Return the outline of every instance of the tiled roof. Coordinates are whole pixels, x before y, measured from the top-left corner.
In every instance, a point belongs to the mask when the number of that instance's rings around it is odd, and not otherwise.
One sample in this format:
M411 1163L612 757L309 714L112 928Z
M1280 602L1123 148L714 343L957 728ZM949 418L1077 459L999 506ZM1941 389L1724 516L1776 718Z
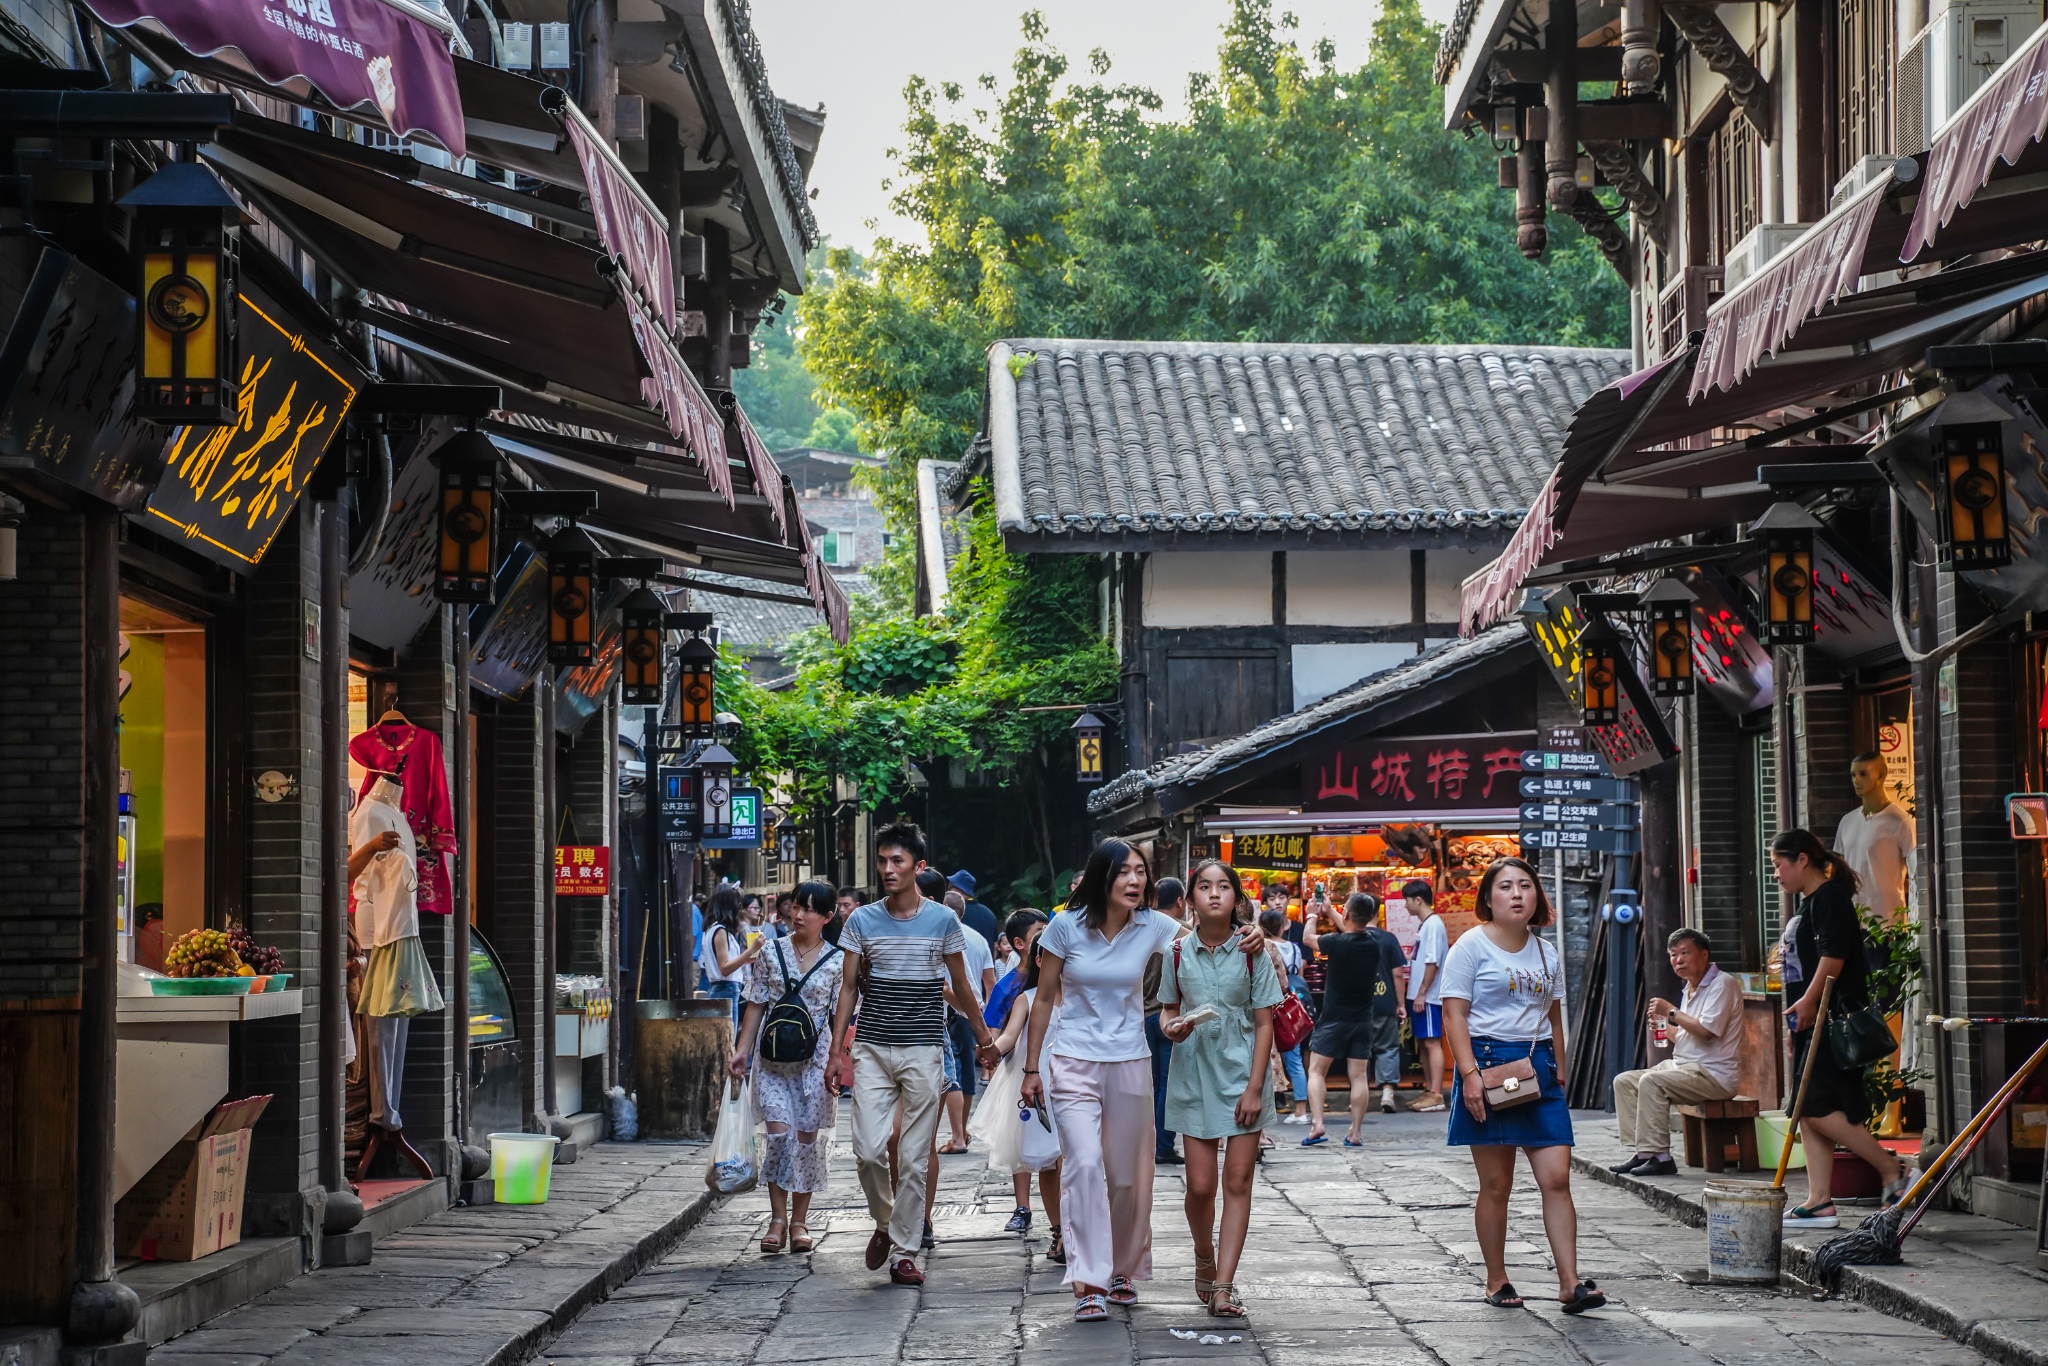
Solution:
M803 591L785 584L739 576L698 571L689 576L691 581L779 595L779 601L706 592L693 595L693 610L712 612L723 641L747 655L776 651L797 632L821 625L823 619L813 605L792 600ZM833 575L851 598L869 591L864 575Z
M951 484L956 490L982 471L992 473L999 518L1005 532L1118 534L1294 532L1370 541L1374 533L1507 531L1517 525L1555 462L1573 413L1584 400L1628 371L1629 354L1619 350L1522 346L1334 345L1018 340L992 347L984 434Z
M1392 669L1371 676L1299 710L1275 718L1227 740L1120 775L1092 793L1086 801L1091 814L1101 815L1142 800L1164 788L1201 783L1246 763L1269 756L1276 748L1330 727L1355 722L1386 703L1416 689L1442 688L1452 677L1476 665L1493 662L1511 651L1532 648L1529 634L1520 622L1500 625L1478 635L1446 642Z

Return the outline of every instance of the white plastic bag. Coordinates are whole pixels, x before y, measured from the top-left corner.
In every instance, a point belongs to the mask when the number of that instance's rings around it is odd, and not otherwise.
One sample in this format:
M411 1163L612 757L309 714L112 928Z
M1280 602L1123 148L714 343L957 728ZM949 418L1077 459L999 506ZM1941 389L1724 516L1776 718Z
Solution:
M728 1082L714 1134L706 1181L708 1188L721 1195L733 1195L752 1190L758 1182L759 1163L755 1112L751 1077L735 1082Z

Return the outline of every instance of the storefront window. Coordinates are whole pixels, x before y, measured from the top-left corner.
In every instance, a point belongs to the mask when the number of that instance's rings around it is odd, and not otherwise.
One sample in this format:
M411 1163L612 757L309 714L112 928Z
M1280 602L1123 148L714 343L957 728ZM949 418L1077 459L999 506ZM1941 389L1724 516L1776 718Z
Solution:
M207 635L204 623L125 595L120 601L119 741L121 812L117 876L122 957L160 970L165 948L184 932L205 926L207 913L208 748L207 743Z

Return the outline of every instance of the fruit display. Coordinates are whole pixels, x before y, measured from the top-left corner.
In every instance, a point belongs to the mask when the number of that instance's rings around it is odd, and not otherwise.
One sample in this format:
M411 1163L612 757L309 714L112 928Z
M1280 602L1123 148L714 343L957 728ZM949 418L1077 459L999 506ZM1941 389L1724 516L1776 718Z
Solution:
M232 921L227 932L230 946L245 965L251 968L253 975L267 975L286 971L282 951L275 947L256 944L244 925Z
M165 973L174 978L228 977L243 975L245 966L231 944L227 932L211 929L194 929L180 936L165 954Z

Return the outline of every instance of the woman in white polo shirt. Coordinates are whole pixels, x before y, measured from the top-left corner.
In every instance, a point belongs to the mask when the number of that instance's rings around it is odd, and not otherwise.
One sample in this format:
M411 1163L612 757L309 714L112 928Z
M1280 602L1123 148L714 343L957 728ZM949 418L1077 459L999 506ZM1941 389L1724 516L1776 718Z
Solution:
M1023 1104L1042 1105L1048 1095L1062 1155L1061 1196L1067 1280L1074 1288L1076 1321L1106 1320L1108 1302L1135 1303L1134 1281L1151 1279L1150 1237L1155 1138L1151 1055L1144 1028L1143 980L1150 958L1169 949L1182 924L1151 908L1153 879L1142 853L1113 838L1097 846L1063 911L1042 934L1039 987L1032 1010L1021 1091ZM1059 1007L1060 1025L1053 1053L1040 1057L1055 1004ZM1239 938L1246 952L1263 952L1264 935L1249 925Z

